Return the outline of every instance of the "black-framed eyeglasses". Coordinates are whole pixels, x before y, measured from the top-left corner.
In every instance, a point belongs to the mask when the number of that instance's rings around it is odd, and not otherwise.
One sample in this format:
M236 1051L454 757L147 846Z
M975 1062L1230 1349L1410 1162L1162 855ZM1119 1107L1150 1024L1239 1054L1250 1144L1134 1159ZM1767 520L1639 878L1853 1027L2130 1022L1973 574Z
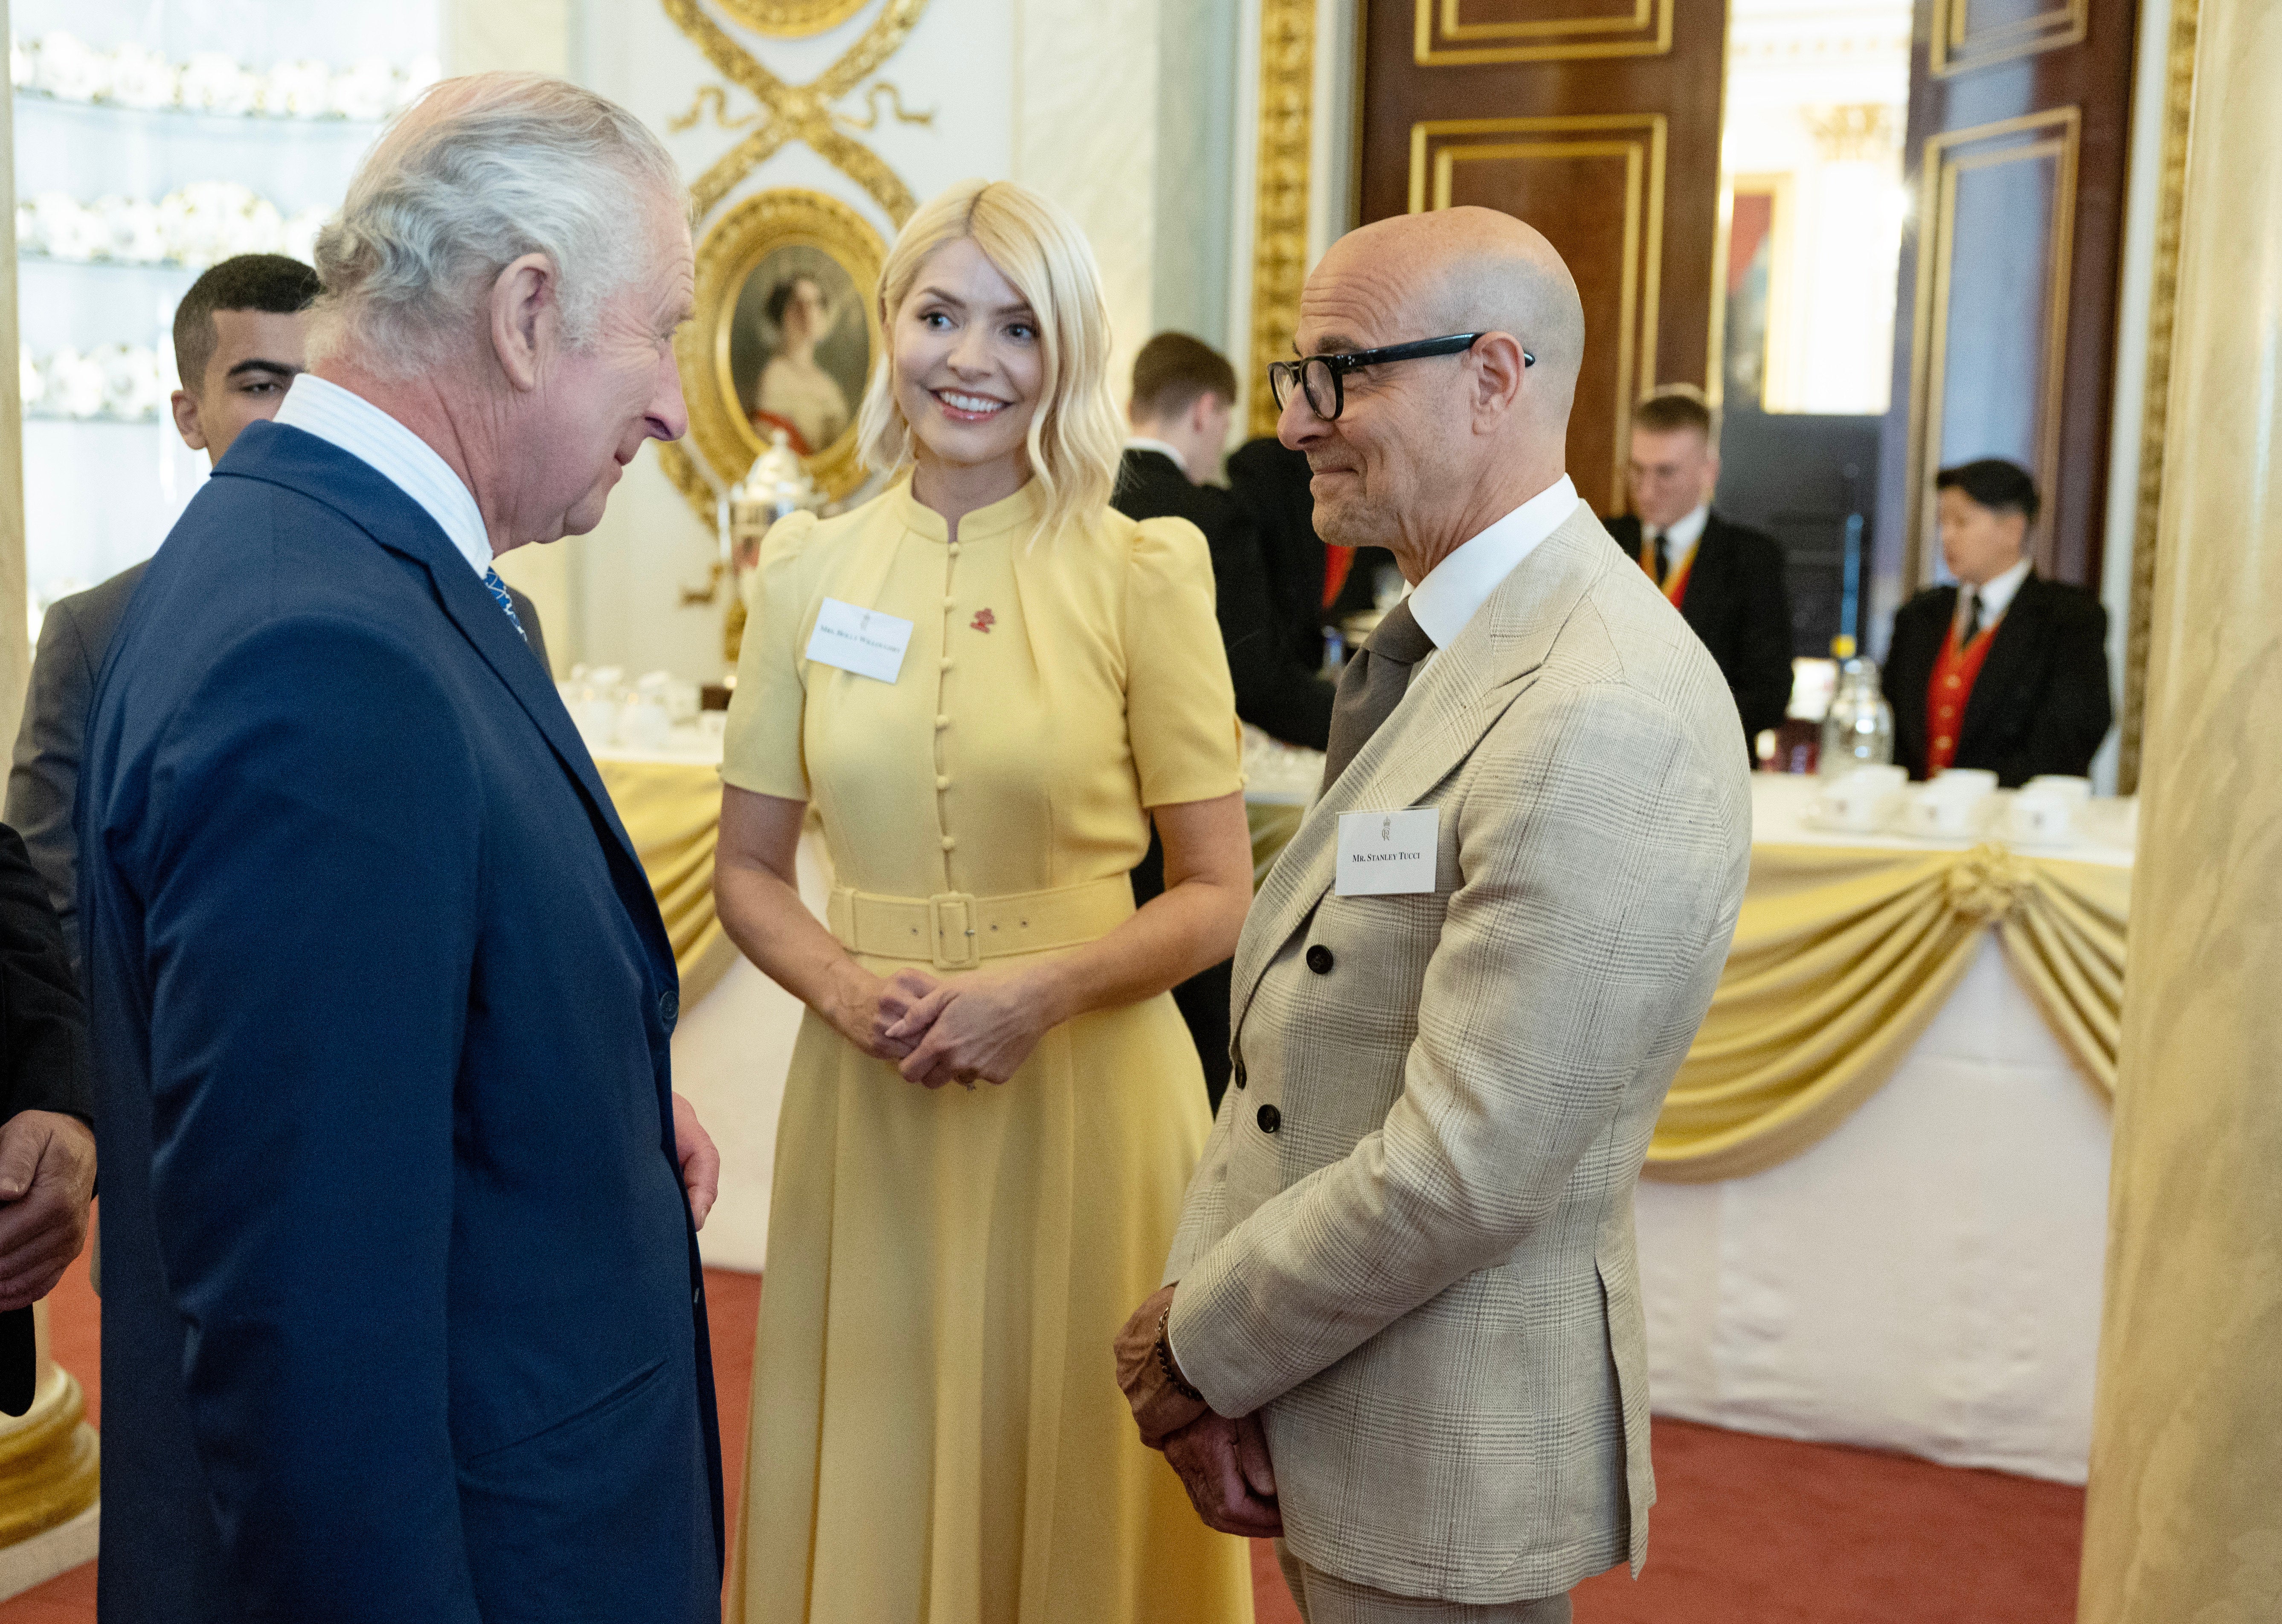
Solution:
M1375 365L1456 354L1469 351L1486 334L1474 331L1376 349L1303 358L1298 360L1273 362L1268 369L1270 386L1278 411L1285 408L1295 386L1303 391L1312 412L1326 421L1339 419L1344 408L1344 376L1348 373ZM1534 365L1534 354L1523 351L1524 366Z

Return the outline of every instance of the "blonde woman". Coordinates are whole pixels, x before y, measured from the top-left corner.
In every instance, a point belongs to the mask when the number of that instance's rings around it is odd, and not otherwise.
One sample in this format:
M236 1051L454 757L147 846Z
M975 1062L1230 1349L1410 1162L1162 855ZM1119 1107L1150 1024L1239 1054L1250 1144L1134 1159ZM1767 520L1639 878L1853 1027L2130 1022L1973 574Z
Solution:
M1060 210L1014 184L957 186L914 215L885 264L880 298L886 346L858 419L866 458L902 475L882 497L836 520L786 519L767 537L728 731L717 884L721 919L752 962L806 1004L780 1126L742 1522L727 1614L742 1624L1214 1624L1252 1617L1245 1547L1200 1527L1173 1472L1134 1440L1109 1349L1129 1304L1156 1288L1186 1181L1208 1130L1197 1060L1167 989L1231 952L1251 892L1237 731L1205 542L1184 521L1130 522L1106 507L1122 437L1106 383L1108 337L1091 251ZM795 846L813 802L836 870L827 930L795 890ZM1154 821L1165 842L1168 890L1137 913L1128 879Z

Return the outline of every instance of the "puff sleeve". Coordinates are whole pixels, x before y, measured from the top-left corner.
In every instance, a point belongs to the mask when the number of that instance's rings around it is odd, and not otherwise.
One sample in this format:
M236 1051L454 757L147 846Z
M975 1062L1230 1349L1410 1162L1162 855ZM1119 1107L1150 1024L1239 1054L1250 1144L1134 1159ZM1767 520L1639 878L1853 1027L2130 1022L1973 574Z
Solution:
M1124 634L1128 730L1143 805L1149 808L1215 799L1239 791L1243 785L1241 739L1228 662L1215 611L1215 583L1209 552L1201 532L1185 519L1162 518L1142 522L1133 545L1127 591Z
M731 786L781 799L805 801L811 798L802 731L806 693L804 631L814 613L811 591L812 570L803 566L818 522L811 513L795 513L778 521L768 531L758 561L739 663L737 681L726 721L721 777Z

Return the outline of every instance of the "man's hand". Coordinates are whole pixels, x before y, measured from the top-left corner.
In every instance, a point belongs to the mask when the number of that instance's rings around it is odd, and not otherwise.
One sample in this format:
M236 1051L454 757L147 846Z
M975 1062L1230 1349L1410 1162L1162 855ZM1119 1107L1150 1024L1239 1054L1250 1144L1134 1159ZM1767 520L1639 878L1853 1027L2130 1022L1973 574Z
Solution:
M671 1095L673 1119L679 1170L695 1226L701 1230L718 1196L721 1163L720 1154L686 1097L677 1092Z
M0 1125L0 1311L23 1307L48 1295L85 1242L97 1159L94 1133L76 1117L43 1110L24 1110Z
M1279 1538L1284 1531L1271 1462L1256 1412L1233 1420L1209 1411L1165 1440L1163 1453L1180 1477L1202 1521L1218 1532L1252 1538Z
M1131 1407L1144 1442L1152 1449L1163 1449L1168 1436L1211 1412L1204 1403L1184 1395L1173 1386L1155 1350L1160 1326L1168 1311L1177 1286L1166 1286L1148 1298L1129 1319L1113 1343L1119 1382Z

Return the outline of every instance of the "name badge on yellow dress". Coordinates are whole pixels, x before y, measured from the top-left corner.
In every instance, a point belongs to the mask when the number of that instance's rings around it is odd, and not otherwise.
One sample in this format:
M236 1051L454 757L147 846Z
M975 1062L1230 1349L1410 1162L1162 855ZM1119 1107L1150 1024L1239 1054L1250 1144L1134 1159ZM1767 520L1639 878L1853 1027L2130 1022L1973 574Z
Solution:
M805 654L806 659L889 684L896 683L913 629L913 622L827 597L820 606Z
M1432 893L1435 889L1440 815L1438 807L1404 810L1346 813L1339 817L1335 893L1345 896Z

